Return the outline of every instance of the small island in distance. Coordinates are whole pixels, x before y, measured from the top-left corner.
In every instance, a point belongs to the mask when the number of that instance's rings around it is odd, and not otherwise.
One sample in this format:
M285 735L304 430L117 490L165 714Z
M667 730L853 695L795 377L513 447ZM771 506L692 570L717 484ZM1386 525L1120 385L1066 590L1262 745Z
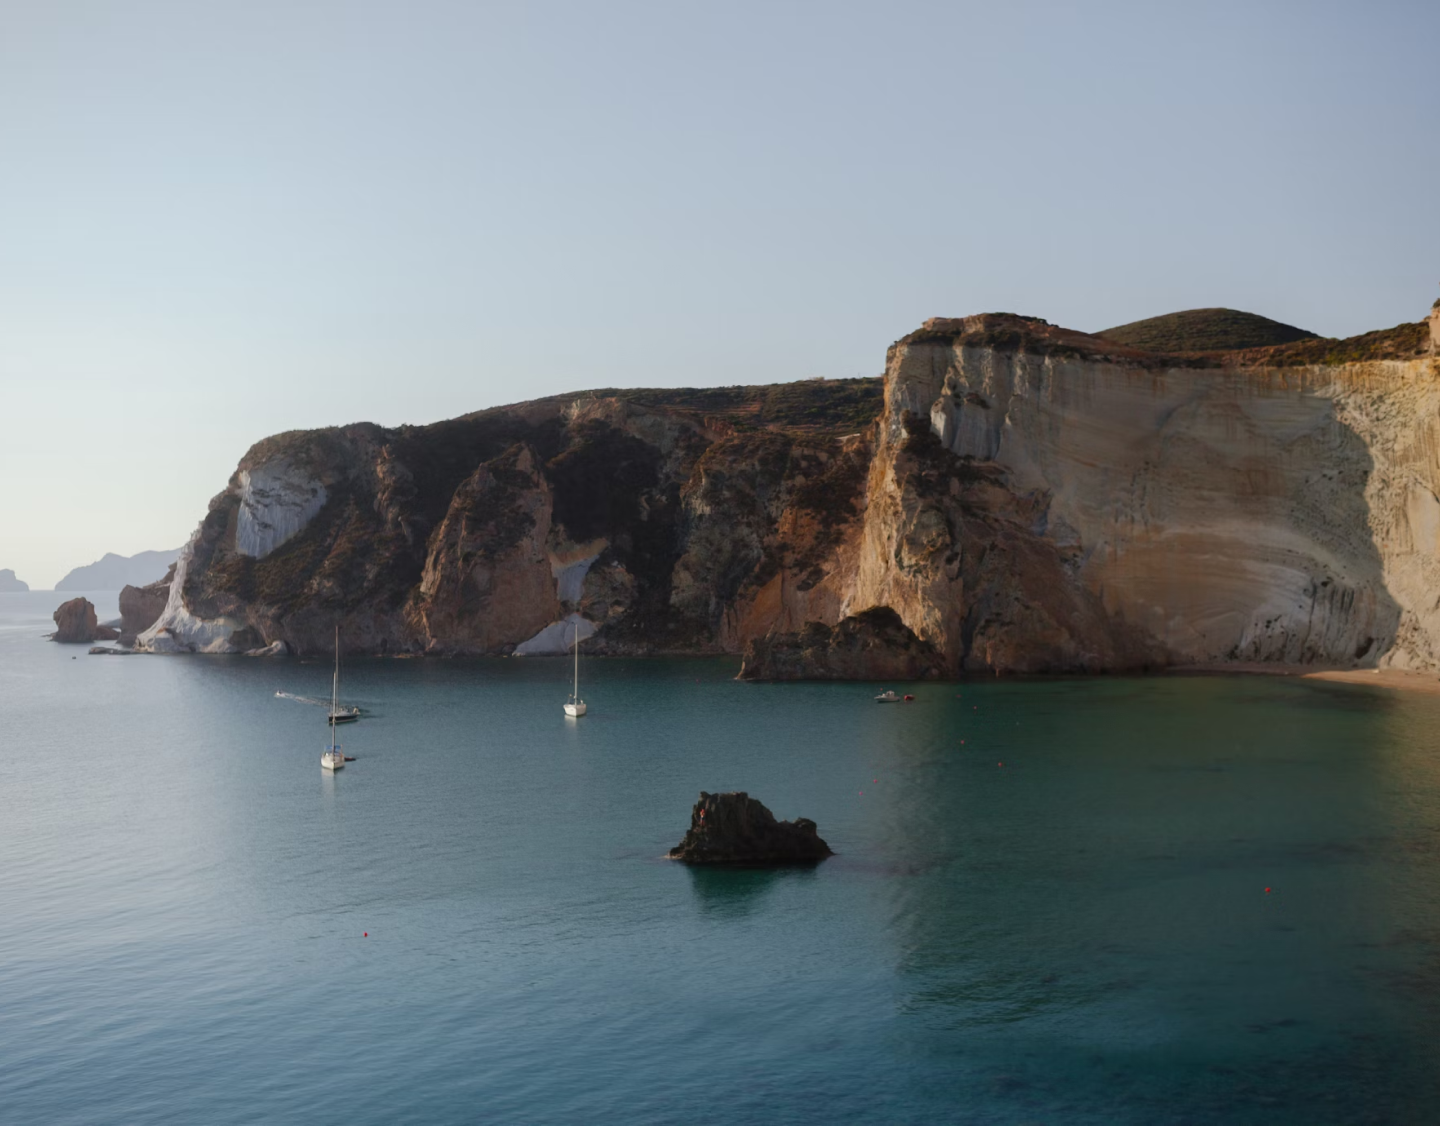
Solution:
M129 557L107 552L99 561L72 569L54 586L56 591L99 591L122 590L126 585L144 586L162 577L179 556L181 548L172 550L145 551Z
M0 569L0 593L16 593L25 592L30 589L27 583L17 578L14 569Z

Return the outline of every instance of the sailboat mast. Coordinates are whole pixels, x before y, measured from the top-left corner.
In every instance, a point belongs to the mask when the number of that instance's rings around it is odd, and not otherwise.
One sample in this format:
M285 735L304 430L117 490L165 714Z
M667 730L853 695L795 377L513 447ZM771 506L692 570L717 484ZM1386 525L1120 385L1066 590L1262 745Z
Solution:
M338 639L338 624L335 630L335 663L332 681L332 700L330 710L330 723L332 735L330 748L333 753L335 747L336 710L338 702L338 684L339 662Z
M574 678L572 695L574 699L578 700L578 644L579 640L578 629L578 622L575 623L574 660Z

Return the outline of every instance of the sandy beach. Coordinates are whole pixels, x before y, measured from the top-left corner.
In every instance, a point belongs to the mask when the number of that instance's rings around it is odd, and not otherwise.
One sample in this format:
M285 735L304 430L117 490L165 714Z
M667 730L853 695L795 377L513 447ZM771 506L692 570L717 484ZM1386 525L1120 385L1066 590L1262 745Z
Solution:
M1440 696L1440 676L1430 673L1393 669L1357 669L1312 672L1301 674L1307 679L1373 686L1417 692Z

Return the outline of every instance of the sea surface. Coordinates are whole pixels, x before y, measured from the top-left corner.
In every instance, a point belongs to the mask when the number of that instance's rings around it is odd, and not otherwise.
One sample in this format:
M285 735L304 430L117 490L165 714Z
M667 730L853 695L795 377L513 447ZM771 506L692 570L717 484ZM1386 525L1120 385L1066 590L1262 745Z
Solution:
M0 1119L8 1123L883 1123L1433 1123L1440 1119L1440 698L1263 676L903 684L914 704L875 706L876 684L739 684L731 660L591 660L581 665L590 714L577 722L560 714L570 669L564 659L346 661L341 694L367 715L341 733L352 762L337 778L322 773L323 709L276 693L325 697L328 660L97 656L42 640L59 594L0 595ZM682 837L699 790L748 790L781 817L810 816L838 855L813 870L693 870L661 858ZM103 618L115 614L114 594L94 596Z

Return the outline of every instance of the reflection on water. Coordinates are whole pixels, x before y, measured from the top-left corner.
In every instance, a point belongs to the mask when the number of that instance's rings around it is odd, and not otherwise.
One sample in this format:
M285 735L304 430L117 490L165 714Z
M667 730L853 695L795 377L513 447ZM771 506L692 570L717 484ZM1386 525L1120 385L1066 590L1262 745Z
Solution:
M564 661L348 661L345 690L371 713L343 736L356 761L332 778L319 770L325 723L275 691L325 698L331 669L325 662L84 657L38 640L40 617L7 623L0 608L0 998L0 1105L14 1121L393 1122L677 1122L720 1090L735 1121L865 1123L1432 1123L1440 1086L1440 699L1259 677L917 684L913 706L875 708L872 685L737 685L732 663L594 661L583 723L561 717L570 671ZM811 817L838 855L811 869L692 868L658 858L681 837L698 791L748 790L782 818Z
M761 906L766 896L778 882L814 880L816 866L804 865L773 868L726 865L685 865L689 874L696 901L702 912L719 917L748 915Z
M1281 681L1200 681L1054 685L1021 708L1003 708L1004 693L991 694L983 711L936 713L908 733L907 762L925 761L925 786L909 787L886 826L892 854L951 858L886 887L900 940L901 1006L929 1036L960 1035L975 1077L1046 1117L1095 1113L1128 1120L1138 1106L1169 1122L1179 1102L1196 1121L1429 1121L1440 1100L1436 1037L1440 1030L1440 931L1419 937L1407 929L1417 913L1437 918L1440 792L1433 703L1387 693L1338 691Z

